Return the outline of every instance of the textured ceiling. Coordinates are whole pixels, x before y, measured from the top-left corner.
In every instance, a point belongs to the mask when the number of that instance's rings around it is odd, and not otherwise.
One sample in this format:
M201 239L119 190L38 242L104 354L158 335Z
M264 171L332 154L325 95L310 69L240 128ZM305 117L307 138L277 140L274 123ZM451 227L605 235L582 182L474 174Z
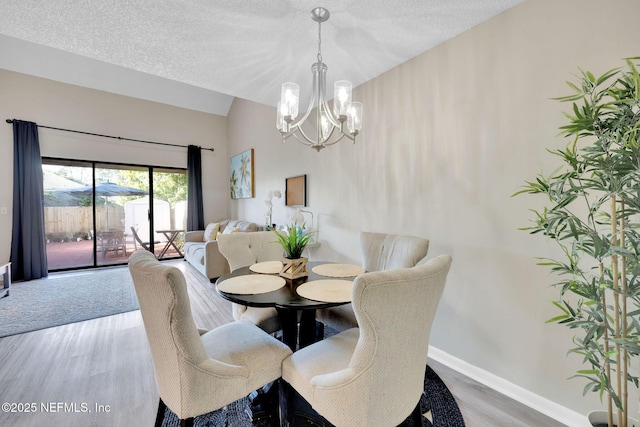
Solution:
M3 0L0 18L0 67L90 87L122 93L130 84L133 96L144 90L144 76L151 78L150 92L165 92L158 102L170 103L172 90L178 95L200 91L206 102L228 108L233 96L271 105L276 105L282 81L294 81L301 85L301 96L310 91L312 63L316 61L318 25L310 19L310 10L317 5L330 9L331 17L322 27L322 57L328 68L328 83L332 86L334 80L347 79L357 86L523 1L521 0L283 0L279 1L253 0L126 0ZM117 87L110 89L108 79L118 79ZM190 101L184 99L175 104L183 106ZM175 86L163 91L162 83ZM209 111L223 114L227 111Z

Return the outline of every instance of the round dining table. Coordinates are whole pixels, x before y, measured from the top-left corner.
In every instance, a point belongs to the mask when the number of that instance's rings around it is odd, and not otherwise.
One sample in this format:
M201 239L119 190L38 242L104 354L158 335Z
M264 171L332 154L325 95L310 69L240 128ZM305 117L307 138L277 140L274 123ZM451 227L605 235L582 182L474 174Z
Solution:
M317 266L322 266L334 263L322 262L309 262L307 266L308 276L295 279L283 279L285 283L277 289L258 293L236 293L221 289L225 287L223 282L243 276L259 275L264 278L264 284L273 282L275 277L281 277L276 273L267 274L253 271L251 266L243 267L235 270L231 273L220 277L216 282L216 291L224 298L232 302L251 307L276 307L282 328L283 340L294 352L298 348L302 348L316 341L317 337L322 338L322 334L317 332L315 310L349 303L351 294L349 289L348 296L338 301L334 299L330 301L305 298L298 293L298 288L304 284L307 289L311 286L320 286L336 284L336 281L348 281L352 283L357 275L333 277L315 273L313 269ZM251 277L252 281L261 281L255 277ZM338 266L350 266L345 264L334 264Z

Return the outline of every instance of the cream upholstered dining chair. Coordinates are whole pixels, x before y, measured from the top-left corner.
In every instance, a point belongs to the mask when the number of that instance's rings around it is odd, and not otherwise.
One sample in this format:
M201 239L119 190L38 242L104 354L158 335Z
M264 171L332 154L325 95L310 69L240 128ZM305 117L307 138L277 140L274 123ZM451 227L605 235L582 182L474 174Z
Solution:
M138 250L129 257L129 265L140 307L149 344L160 398L155 426L161 426L166 406L172 410L181 421L181 425L193 425L193 417L219 409L247 395L280 377L282 360L292 353L288 347L249 322L237 321L223 325L207 332L196 329L192 315L184 276L176 267L164 265L157 260L153 254L145 250Z
M294 353L283 362L282 379L291 386L321 415L337 427L366 426L396 426L412 414L417 425L423 425L419 402L423 390L430 330L451 264L451 256L442 255L430 260L426 263L409 269L400 269L362 274L355 279L352 295L353 306L359 327L350 329L306 347ZM290 424L294 421L289 406L283 398L282 414Z
M413 267L428 254L429 240L420 237L404 235L364 232L360 232L358 240L359 247L362 259L362 267L368 272ZM317 320L339 332L357 326L356 319L351 304L347 304L317 311Z
M247 267L259 262L280 260L283 255L283 251L274 232L268 231L246 233L234 233L218 236L218 247L220 252L228 261L231 273L238 268ZM267 332L272 333L280 330L280 322L275 308L248 307L237 303L232 303L232 315L235 320L248 320Z

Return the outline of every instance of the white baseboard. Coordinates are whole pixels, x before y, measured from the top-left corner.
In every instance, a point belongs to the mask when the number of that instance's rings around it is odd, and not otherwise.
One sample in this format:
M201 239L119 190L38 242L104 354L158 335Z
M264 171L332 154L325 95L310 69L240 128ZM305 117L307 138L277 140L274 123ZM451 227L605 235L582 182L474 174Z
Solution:
M470 364L447 353L433 346L429 346L429 357L442 364L502 394L558 421L572 427L582 427L590 425L585 415L576 412L538 395L531 392L496 375Z

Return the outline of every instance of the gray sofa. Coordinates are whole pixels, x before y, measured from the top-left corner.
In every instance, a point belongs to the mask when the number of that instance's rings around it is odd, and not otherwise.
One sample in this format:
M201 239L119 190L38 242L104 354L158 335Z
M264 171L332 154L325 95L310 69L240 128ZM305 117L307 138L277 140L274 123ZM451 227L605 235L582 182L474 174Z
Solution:
M225 274L229 273L229 266L227 261L218 249L217 234L228 234L234 232L252 232L264 230L263 228L252 222L237 220L222 220L217 222L208 224L206 229L202 230L186 232L184 236L184 259L192 265L209 279L215 279Z

